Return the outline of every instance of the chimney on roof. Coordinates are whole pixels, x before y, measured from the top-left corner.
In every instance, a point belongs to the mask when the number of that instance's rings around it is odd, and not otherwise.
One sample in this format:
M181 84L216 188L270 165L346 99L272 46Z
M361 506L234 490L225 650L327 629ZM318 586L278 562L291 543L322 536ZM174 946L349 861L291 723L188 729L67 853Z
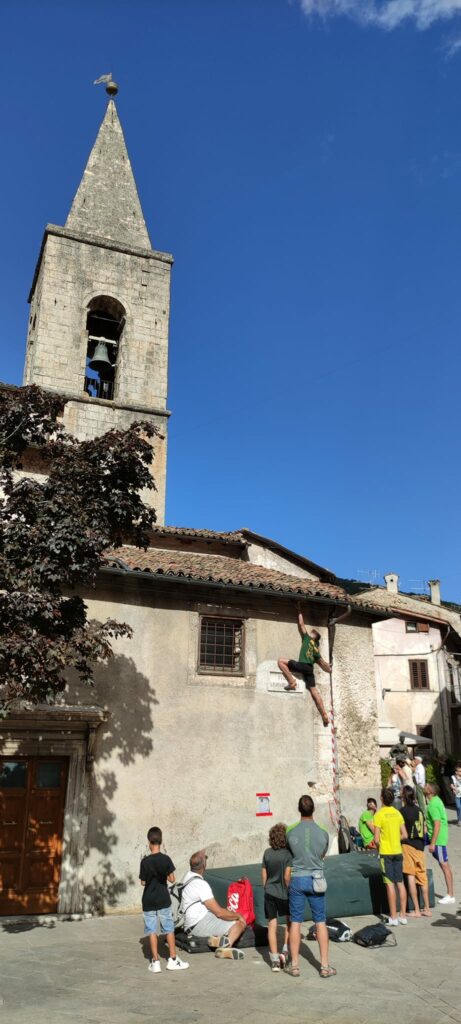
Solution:
M384 578L388 593L397 594L398 590L399 576L394 573L388 573L384 575Z
M440 580L429 580L428 583L430 590L430 599L432 604L439 606L441 605L440 584Z

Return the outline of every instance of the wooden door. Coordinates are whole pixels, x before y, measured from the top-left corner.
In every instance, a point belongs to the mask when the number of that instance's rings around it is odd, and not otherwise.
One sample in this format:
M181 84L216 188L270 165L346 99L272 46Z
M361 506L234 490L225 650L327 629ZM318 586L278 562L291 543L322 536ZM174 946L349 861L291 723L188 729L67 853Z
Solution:
M0 914L56 913L58 905L58 893L62 852L62 835L68 763L66 758L27 757L9 758L1 757L0 762Z

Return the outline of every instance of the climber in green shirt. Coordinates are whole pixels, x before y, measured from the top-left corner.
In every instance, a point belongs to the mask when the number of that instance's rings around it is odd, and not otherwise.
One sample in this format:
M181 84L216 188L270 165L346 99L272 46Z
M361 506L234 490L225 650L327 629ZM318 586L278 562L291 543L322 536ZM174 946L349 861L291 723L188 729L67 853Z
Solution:
M310 693L321 715L324 726L328 726L329 720L321 695L316 686L313 665L317 664L325 673L331 673L333 667L321 657L319 648L320 634L315 628L309 632L305 624L300 605L298 603L298 626L302 639L301 648L298 661L282 658L278 659L278 666L289 684L284 688L288 692L297 690L297 681L292 673L297 672L303 676L306 687Z

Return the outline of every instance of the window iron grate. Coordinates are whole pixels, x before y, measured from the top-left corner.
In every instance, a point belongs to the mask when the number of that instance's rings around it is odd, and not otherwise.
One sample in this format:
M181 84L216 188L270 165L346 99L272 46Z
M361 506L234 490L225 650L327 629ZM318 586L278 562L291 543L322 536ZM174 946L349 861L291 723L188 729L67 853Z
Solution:
M234 674L243 670L243 622L239 619L207 617L203 617L201 621L200 635L199 666L201 670L213 671L225 674Z

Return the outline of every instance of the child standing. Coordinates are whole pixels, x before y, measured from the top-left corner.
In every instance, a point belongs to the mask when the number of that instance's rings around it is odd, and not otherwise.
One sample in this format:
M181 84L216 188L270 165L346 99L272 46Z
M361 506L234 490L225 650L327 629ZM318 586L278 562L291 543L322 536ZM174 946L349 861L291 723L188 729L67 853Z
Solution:
M409 916L420 917L432 917L429 902L429 889L424 854L424 843L425 821L424 816L416 800L415 790L409 786L404 786L402 790L403 805L401 812L405 825L408 838L402 839L403 859L403 873L407 876L408 890L414 905L414 909ZM420 912L419 897L417 886L421 886L424 908Z
M461 762L458 762L455 769L455 772L451 779L451 788L455 798L457 814L457 825L461 827Z
M373 821L375 842L379 850L383 879L386 886L390 914L388 924L392 926L408 924L405 916L407 899L406 890L403 879L403 857L401 839L408 839L403 816L393 805L394 793L391 788L383 788L381 795L382 807L374 816ZM400 903L400 910L397 916L396 887L398 892Z
M263 855L262 870L262 880L264 888L264 905L265 913L268 923L268 941L272 971L278 971L285 965L288 955L289 915L288 892L288 886L290 879L292 857L286 842L286 824L278 823L269 830L269 847ZM284 931L284 940L281 954L278 953L277 938L278 916L285 916L287 920Z
M150 853L141 860L139 879L144 888L142 899L145 935L149 935L151 954L149 969L152 973L161 973L161 967L158 955L158 932L165 934L169 952L167 970L181 970L189 968L189 964L177 958L174 931L174 924L171 908L171 900L166 881L173 883L175 879L175 868L169 856L161 853L162 831L157 827L151 827L147 835Z

